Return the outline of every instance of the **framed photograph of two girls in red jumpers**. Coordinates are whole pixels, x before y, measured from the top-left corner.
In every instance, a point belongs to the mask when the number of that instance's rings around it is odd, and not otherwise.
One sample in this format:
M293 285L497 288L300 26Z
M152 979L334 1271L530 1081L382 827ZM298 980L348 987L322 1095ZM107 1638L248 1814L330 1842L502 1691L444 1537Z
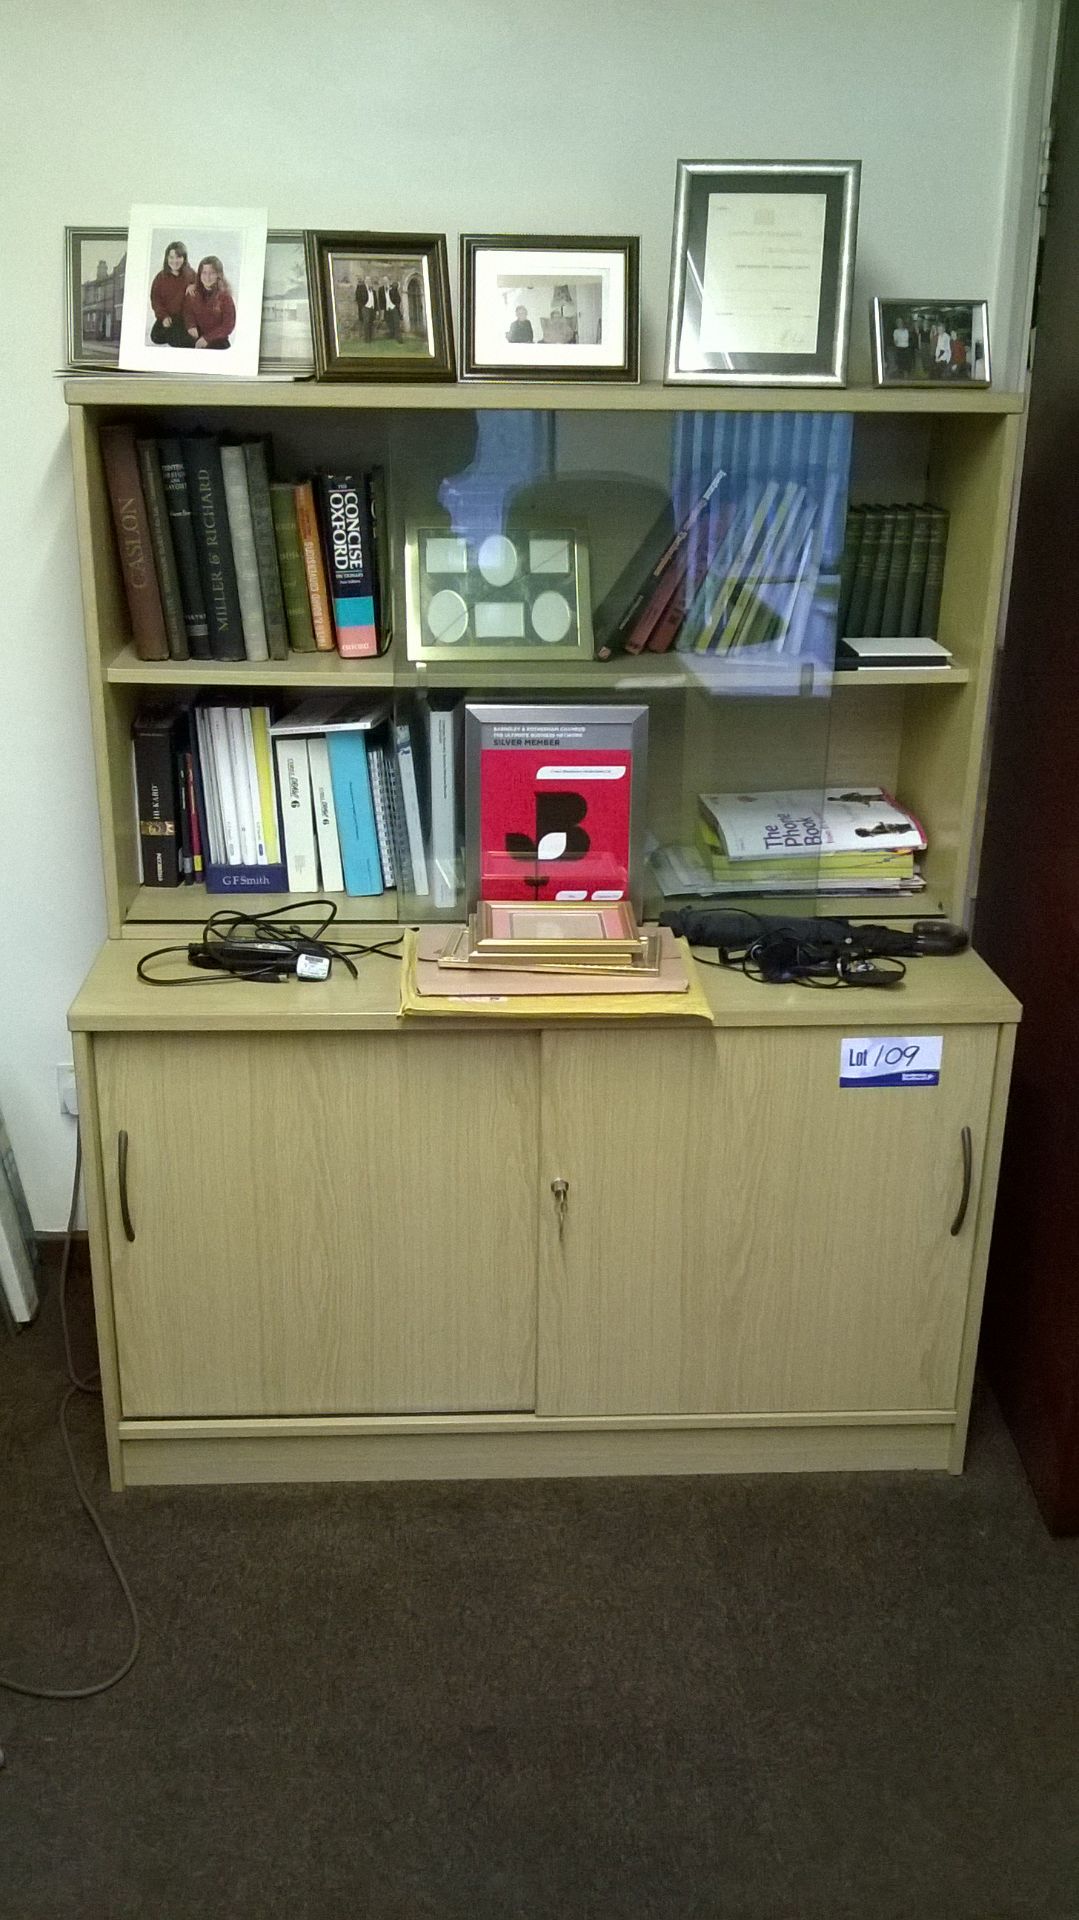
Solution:
M119 367L167 375L255 377L258 372L267 230L266 209L159 206L133 206L130 216L120 338Z

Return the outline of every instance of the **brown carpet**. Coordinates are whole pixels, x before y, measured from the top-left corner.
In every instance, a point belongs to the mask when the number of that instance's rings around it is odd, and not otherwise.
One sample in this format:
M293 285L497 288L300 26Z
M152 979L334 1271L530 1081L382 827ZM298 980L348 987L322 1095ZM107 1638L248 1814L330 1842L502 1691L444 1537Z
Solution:
M0 1698L0 1916L14 1920L680 1920L1060 1920L1079 1914L1079 1544L1047 1537L993 1406L980 1403L965 1478L910 1475L188 1490L107 1494L97 1404L77 1405L71 1423L141 1604L146 1649L133 1675L112 1694L75 1706ZM0 1668L56 1684L77 1684L116 1663L124 1647L122 1614L102 1558L69 1488L55 1423L62 1363L53 1298L35 1328L0 1350Z

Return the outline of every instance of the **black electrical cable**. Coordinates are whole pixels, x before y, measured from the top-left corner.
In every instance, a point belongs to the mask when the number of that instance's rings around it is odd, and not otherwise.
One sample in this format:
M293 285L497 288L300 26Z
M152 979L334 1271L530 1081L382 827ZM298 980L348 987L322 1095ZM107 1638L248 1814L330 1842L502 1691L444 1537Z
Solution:
M864 987L892 987L905 978L906 966L898 957L876 954L871 956L806 941L765 935L737 947L716 947L717 957L714 961L694 949L697 964L742 972L747 979L764 984L787 984L829 990Z
M294 973L300 955L326 961L330 969L339 960L354 979L359 976L353 958L374 954L398 958L402 934L366 942L330 941L324 937L338 916L337 902L323 898L313 898L300 903L286 902L258 913L223 908L208 917L196 942L166 946L143 955L137 961L136 974L144 983L162 987L220 983L222 976L257 982L276 982ZM165 977L146 971L152 961L181 953L194 971ZM301 905L304 910L324 909L312 922L282 916L296 915ZM248 958L243 955L242 946L250 941L254 950ZM276 950L272 953L258 952L258 946L268 943Z
M67 1289L82 1165L81 1137L77 1134L75 1165L70 1206L61 1262L59 1286L60 1314L69 1384L58 1408L60 1432L74 1486L80 1502L97 1533L122 1594L130 1618L131 1636L130 1648L120 1666L99 1681L77 1688L52 1688L31 1684L0 1674L0 1688L28 1698L62 1701L89 1699L114 1687L132 1670L141 1648L141 1626L136 1602L108 1532L86 1490L77 1467L67 1422L67 1411L73 1399L80 1394L101 1397L98 1373L83 1377L77 1372L73 1357L67 1311ZM0 1767L5 1763L0 1749Z

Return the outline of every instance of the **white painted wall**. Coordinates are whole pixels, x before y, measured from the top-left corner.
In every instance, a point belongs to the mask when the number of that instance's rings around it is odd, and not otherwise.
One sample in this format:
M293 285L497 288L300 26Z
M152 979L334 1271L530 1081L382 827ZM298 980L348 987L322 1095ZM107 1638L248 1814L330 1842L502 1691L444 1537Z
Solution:
M851 378L868 377L867 303L872 292L986 294L991 304L995 377L1004 385L1019 379L1040 109L1054 0L975 0L963 9L925 0L652 0L548 0L531 7L469 1L221 0L210 10L118 0L95 10L73 0L8 5L3 10L3 96L0 105L0 228L6 281L0 525L0 1094L37 1226L56 1230L65 1218L75 1140L58 1110L54 1066L71 1055L63 1015L103 931L65 408L55 372L62 358L62 232L65 224L123 224L132 200L267 205L271 225L446 230L453 256L459 231L639 232L643 256L643 376L660 375L676 159L680 157L861 157L863 173Z

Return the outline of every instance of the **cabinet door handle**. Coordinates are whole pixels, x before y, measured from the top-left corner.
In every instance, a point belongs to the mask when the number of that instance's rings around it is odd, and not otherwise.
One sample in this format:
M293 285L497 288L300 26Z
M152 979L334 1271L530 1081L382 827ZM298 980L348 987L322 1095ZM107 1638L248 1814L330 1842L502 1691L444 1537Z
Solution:
M962 1190L958 1209L950 1229L951 1236L958 1236L964 1223L969 1203L972 1181L973 1157L971 1128L963 1125L960 1136L963 1166Z
M134 1242L136 1235L130 1212L127 1187L127 1173L129 1138L126 1130L119 1129L117 1139L117 1159L119 1199L122 1223L126 1239L130 1242Z
M558 1234L560 1242L563 1238L568 1200L569 1182L563 1178L556 1178L551 1183L551 1192L554 1197L557 1211Z

